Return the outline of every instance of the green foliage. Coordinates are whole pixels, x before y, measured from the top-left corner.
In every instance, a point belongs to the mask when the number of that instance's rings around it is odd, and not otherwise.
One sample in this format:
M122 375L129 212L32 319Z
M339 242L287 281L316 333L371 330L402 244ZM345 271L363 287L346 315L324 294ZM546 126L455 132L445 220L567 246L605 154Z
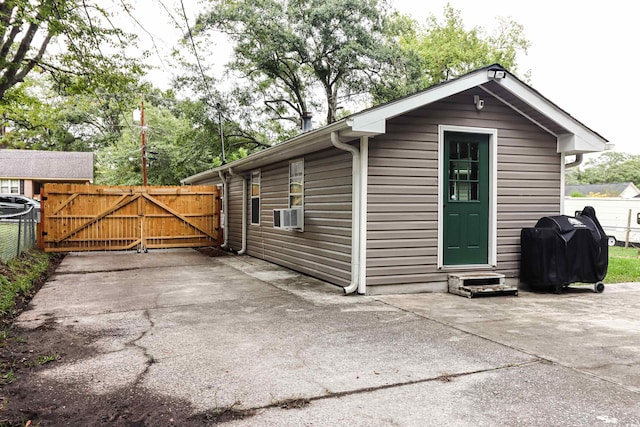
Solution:
M38 366L55 361L59 359L59 355L55 354L52 354L48 355L39 355L35 362L35 365Z
M607 275L605 279L606 283L640 282L640 254L638 248L609 247L609 262Z
M134 83L143 71L136 61L132 61L123 54L135 38L112 26L110 19L112 15L96 1L64 0L35 2L27 0L7 0L0 3L0 68L0 102L8 90L19 84L35 69L51 77L56 91L70 94L107 92L112 93L122 88L122 83Z
M573 175L573 180L580 184L599 184L610 183L633 182L636 186L640 185L640 155L633 155L626 153L608 151L601 154L601 155L586 162L582 169L575 168L570 171Z
M403 52L403 61L399 64L405 72L399 73L397 69L383 80L387 84L374 88L374 99L378 102L389 101L427 88L433 85L461 75L481 67L498 63L515 73L517 72L517 55L521 52L526 54L530 44L524 34L523 26L512 20L499 18L499 26L494 34L487 34L484 29L477 27L466 29L460 12L448 4L444 10L444 19L441 23L433 14L423 26L406 16L396 14L393 18L393 23L389 25L389 35L397 40Z
M10 129L0 142L1 147L54 150L91 151L115 141L119 136L122 110L128 110L144 70L139 60L129 58L123 53L136 41L134 37L113 26L111 20L118 7L105 11L97 1L66 0L53 2L33 2L26 0L14 0L0 2L0 32L3 36L0 46L0 107L3 125ZM126 4L122 2L119 6L126 10Z
M164 93L156 92L150 101L145 102L145 114L147 157L147 180L149 185L178 185L183 178L222 164L219 116L211 113L206 103L202 101L179 101L174 99L172 93ZM124 129L121 136L116 142L100 149L97 154L96 171L96 183L102 185L142 185L142 144L140 123L123 123ZM243 157L261 145L250 136L243 133L236 123L223 118L222 123L227 162Z
M16 298L26 295L32 287L33 282L43 275L48 268L50 259L48 255L42 252L32 250L10 261L6 264L0 263L0 317L7 315L14 307Z
M210 29L221 31L229 37L234 47L234 59L229 68L239 73L248 83L249 90L244 92L247 104L255 109L256 103L264 104L264 113L275 119L298 123L303 113L317 110L322 104L312 95L317 92L324 93L324 108L327 113L326 124L336 120L341 101L349 98L354 94L368 91L369 87L379 81L381 71L393 63L394 47L388 44L385 32L385 3L381 0L249 0L241 2L232 0L213 0L209 11L199 16L197 29L200 34Z
M99 97L92 95L62 95L54 92L50 82L44 78L33 78L27 77L23 83L8 90L3 101L6 124L10 125L10 130L2 139L0 145L9 148L67 151L91 151L110 144L120 137L122 116L129 115L135 92L121 96L105 95Z
M14 370L10 370L6 372L3 372L5 371L0 372L0 385L8 385L14 382L17 378L16 374L12 371Z
M582 198L587 197L584 194L578 191L573 191L570 195L570 197L580 198L581 196Z

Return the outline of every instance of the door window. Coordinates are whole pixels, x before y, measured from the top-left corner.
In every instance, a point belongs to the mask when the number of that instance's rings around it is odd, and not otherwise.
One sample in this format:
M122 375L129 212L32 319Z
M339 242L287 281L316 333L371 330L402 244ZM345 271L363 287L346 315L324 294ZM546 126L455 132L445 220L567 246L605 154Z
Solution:
M462 142L450 141L449 146L449 201L480 201L479 188L479 144L476 142Z

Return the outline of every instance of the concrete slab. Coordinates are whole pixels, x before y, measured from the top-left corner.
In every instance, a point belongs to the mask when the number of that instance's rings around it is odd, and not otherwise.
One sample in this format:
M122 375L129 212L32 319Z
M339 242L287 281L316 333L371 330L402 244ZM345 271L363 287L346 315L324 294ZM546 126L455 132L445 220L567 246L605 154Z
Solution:
M266 408L258 411L257 415L248 419L230 422L229 426L247 426L264 427L276 425L299 426L331 425L366 426L603 426L614 425L635 426L640 425L640 408L637 404L637 395L590 377L577 375L572 371L557 365L541 363L527 365L468 375L444 381L440 379L414 384L347 395L335 398L314 400L298 409Z
M93 253L69 255L52 280L46 284L17 322L23 327L34 327L46 322L55 328L70 328L95 337L87 344L95 354L73 364L60 361L41 371L41 376L100 395L127 387L142 387L150 393L189 401L195 411L212 412L227 408L255 411L256 415L231 425L592 425L604 424L640 425L638 354L639 309L635 285L611 286L602 295L576 292L560 296L520 292L522 296L471 299L445 294L431 294L376 297L344 296L339 288L250 257L206 257L190 249L131 254ZM300 400L295 409L281 409L290 400Z
M640 391L640 284L617 284L608 286L604 294L596 294L584 288L571 289L566 293L559 295L520 291L520 297L497 297L468 299L449 294L427 294L407 296L385 296L376 299L424 317L523 351L529 354L586 372L636 391Z

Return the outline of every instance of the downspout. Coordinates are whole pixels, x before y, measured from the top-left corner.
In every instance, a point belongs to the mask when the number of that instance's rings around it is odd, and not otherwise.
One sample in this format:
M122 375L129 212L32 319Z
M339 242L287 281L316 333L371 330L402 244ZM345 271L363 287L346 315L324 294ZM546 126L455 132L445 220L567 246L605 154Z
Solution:
M565 175L566 169L576 167L582 163L583 159L583 153L577 153L574 162L566 163L562 162L561 169L561 180L560 185L561 189L560 208L560 214L564 214L565 204L565 199L566 195L565 188L566 181L565 180Z
M340 141L336 132L331 132L331 143L338 149L350 152L352 155L352 223L351 252L351 282L348 286L344 287L344 293L349 294L355 292L358 288L360 273L360 151L356 148Z
M366 275L367 251L367 239L368 191L368 160L369 140L367 136L360 137L360 218L359 223L360 235L359 252L360 250L359 263L358 295L366 295L366 285L367 279Z
M242 255L246 253L247 245L247 220L246 216L247 212L247 180L246 176L236 174L230 167L228 170L232 177L240 177L242 180L242 245L241 249L237 253L238 255Z
M228 219L228 183L227 178L221 170L219 170L218 173L221 180L223 184L223 201L224 223L223 234L224 240L221 246L222 249L228 249L229 224Z
M565 164L565 169L574 167L578 166L582 163L583 159L583 154L581 153L577 153L576 156L575 160L573 162Z

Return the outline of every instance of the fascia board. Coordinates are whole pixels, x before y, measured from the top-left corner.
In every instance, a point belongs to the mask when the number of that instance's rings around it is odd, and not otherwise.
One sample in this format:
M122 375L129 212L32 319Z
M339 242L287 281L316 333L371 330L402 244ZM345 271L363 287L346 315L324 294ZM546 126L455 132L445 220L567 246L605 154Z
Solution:
M499 81L499 83L516 96L541 113L545 115L569 131L571 135L559 135L557 152L595 152L604 151L607 143L607 141L580 123L575 119L531 90L525 85L515 79L508 77Z
M352 133L372 135L385 133L387 120L413 110L440 100L485 83L489 81L487 74L487 70L484 69L477 72L443 84L430 90L425 91L398 101L387 104L362 113L353 115L348 121L351 128Z

